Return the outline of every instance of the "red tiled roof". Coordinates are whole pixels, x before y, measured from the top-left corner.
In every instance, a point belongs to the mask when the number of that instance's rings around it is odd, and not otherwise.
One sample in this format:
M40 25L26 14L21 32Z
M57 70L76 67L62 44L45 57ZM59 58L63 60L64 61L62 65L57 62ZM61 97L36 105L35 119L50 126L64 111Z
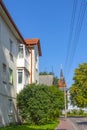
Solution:
M26 46L27 45L32 46L33 45L37 45L38 47L38 52L40 57L42 55L40 43L40 39L36 38L31 38L33 39L25 39Z
M59 88L63 88L66 87L66 83L62 81L64 80L60 79L59 80L58 82Z

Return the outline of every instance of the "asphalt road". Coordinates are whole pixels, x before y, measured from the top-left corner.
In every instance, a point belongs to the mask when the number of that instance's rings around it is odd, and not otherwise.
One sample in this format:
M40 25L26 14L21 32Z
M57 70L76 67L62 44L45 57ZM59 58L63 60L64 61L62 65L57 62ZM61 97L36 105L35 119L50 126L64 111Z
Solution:
M75 130L87 130L87 117L70 117L69 119L72 124L72 125L74 129Z

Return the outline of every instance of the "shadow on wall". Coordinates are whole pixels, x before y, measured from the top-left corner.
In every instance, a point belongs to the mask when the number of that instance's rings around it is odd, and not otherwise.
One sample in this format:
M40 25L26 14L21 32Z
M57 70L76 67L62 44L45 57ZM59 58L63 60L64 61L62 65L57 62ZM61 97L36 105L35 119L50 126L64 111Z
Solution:
M18 121L18 116L16 106L16 96L15 98L16 94L15 91L16 87L15 87L13 83L13 85L9 83L9 64L10 64L8 59L7 58L6 51L9 51L4 47L4 43L0 40L0 59L1 57L0 62L0 72L3 74L0 74L0 80L1 78L0 83L0 126L4 126L9 124L9 116L10 118L9 114L9 110L11 106L12 107L10 102L9 104L9 100L12 100L13 108L13 121L14 123ZM12 64L14 64L13 62ZM15 106L14 104L15 102Z

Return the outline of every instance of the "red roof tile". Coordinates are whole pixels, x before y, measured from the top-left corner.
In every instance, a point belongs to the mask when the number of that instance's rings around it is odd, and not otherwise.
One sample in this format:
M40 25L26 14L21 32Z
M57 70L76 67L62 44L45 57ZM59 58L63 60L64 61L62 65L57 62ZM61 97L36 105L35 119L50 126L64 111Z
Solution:
M25 39L26 46L27 44L28 46L37 45L38 47L38 52L40 57L42 55L40 43L40 39L36 38L31 38L33 39Z

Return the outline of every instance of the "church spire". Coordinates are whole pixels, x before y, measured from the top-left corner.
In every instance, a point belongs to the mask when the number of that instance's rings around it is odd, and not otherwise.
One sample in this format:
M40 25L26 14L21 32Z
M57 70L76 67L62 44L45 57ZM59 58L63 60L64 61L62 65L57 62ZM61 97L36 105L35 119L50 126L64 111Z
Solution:
M64 87L66 87L65 79L64 78L63 73L62 66L61 64L60 73L60 80L59 78L58 84L59 88L64 91Z
M63 79L63 73L62 69L62 65L61 63L60 74L60 79Z

